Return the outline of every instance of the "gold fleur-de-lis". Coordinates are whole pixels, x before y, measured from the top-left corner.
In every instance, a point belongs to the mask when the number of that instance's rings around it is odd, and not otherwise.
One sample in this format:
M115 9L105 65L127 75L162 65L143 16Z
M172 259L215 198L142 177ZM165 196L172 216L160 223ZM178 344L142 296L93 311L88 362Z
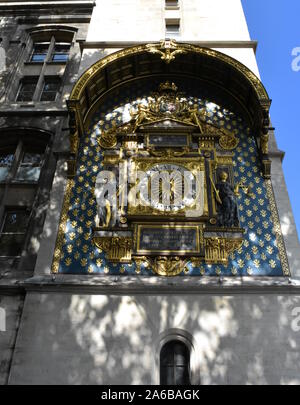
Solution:
M260 260L256 259L253 261L254 266L258 269L260 266Z
M83 245L82 250L84 253L87 253L89 248L89 246L87 245Z
M231 268L231 273L234 275L238 274L237 273L237 269L234 267Z
M244 260L240 259L238 261L238 266L241 268L245 267L244 266Z

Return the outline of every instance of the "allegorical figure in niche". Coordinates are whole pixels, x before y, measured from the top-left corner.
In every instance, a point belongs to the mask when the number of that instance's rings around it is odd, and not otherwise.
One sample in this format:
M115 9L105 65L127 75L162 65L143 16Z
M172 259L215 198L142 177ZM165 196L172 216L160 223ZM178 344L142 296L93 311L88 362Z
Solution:
M216 197L218 204L218 216L217 225L221 227L234 227L239 225L238 216L237 204L236 197L238 194L238 186L234 188L227 180L229 175L226 172L222 171L219 176L220 180L216 185Z
M111 206L111 204L108 199L104 197L105 204L106 205L98 206L98 218L96 218L96 226L101 226L107 228L110 226L112 217Z

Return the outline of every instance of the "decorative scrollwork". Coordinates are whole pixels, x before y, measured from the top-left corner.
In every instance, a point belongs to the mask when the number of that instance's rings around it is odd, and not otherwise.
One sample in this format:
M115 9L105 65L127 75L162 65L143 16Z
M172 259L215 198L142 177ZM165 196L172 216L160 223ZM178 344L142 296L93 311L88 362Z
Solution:
M175 60L175 56L179 54L183 54L187 52L186 51L178 46L175 40L163 40L161 41L160 42L160 48L159 46L158 48L156 44L148 44L146 45L146 49L149 53L156 54L160 55L162 60L166 62L168 65L171 61Z
M117 143L116 130L117 130L116 126L113 126L112 128L102 133L100 138L98 138L98 143L102 148L107 149L113 148L115 147Z
M242 246L243 240L242 238L230 239L215 237L210 238L205 238L205 262L208 264L221 264L228 265L228 258L229 254L238 249Z
M156 157L169 158L176 157L180 157L185 155L190 152L188 147L184 147L181 151L179 151L172 149L159 150L155 150L151 148L149 149L149 153L154 156Z
M263 154L267 155L269 152L269 145L268 147L269 141L269 134L264 134L262 133L260 137L260 142L261 150L262 154Z
M144 263L150 269L157 274L161 276L175 276L185 271L187 263L189 262L189 259L176 256L169 256L171 257L163 256L153 257L144 256L139 257L134 257L135 262L138 268L138 272L140 272L141 267Z
M223 150L232 150L236 148L239 142L238 138L235 137L235 134L225 129L222 129L223 134L221 136L219 140L219 143Z
M129 263L131 262L132 242L132 238L128 237L106 237L108 236L100 237L97 236L93 238L93 242L101 251L103 250L106 254L107 259L112 262Z

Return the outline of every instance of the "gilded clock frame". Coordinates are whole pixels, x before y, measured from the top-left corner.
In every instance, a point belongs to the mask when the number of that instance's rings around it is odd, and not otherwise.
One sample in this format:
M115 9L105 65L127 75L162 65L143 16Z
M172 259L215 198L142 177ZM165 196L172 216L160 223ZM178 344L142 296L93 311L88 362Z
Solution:
M199 156L200 157L191 157L165 158L163 159L155 157L133 158L133 163L135 166L133 170L137 171L140 170L146 172L152 167L157 164L170 164L184 167L188 170L193 174L198 171L204 172L204 203L203 214L200 219L204 219L207 218L209 214L208 203L206 173L205 167L204 158ZM186 218L185 215L186 211L195 208L195 203L190 206L187 206L175 212L163 212L151 206L142 206L138 205L135 207L131 206L128 202L128 215L130 217L132 216L136 217L140 215L143 216L170 217L178 217L182 216Z

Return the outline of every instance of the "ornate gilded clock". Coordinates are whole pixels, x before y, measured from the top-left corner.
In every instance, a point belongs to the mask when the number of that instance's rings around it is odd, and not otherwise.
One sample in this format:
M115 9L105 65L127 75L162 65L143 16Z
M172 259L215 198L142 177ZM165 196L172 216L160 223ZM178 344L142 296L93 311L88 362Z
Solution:
M97 180L95 193L102 194L104 203L99 209L99 223L94 232L94 243L101 249L107 252L107 259L113 262L130 263L133 259L138 267L146 262L152 270L161 275L172 275L180 273L189 261L196 263L227 263L229 253L241 246L244 230L240 228L237 206L235 199L239 189L246 189L245 184L233 184L232 154L231 150L237 146L238 141L230 131L221 129L207 122L205 111L196 109L190 106L183 95L178 92L175 84L167 82L161 84L158 92L148 99L148 104L139 104L135 111L131 111L131 118L129 122L102 132L98 140L99 144L104 150L104 171L114 171L117 185L115 205L106 192L97 189ZM117 169L122 165L122 173Z
M133 203L129 198L128 215L157 216L187 217L192 210L198 210L198 217L202 216L205 210L204 207L207 197L204 191L204 160L189 158L185 159L181 158L165 159L153 158L146 158L134 162L136 172L144 173L139 182L134 188L139 195ZM140 171L143 167L144 172Z

